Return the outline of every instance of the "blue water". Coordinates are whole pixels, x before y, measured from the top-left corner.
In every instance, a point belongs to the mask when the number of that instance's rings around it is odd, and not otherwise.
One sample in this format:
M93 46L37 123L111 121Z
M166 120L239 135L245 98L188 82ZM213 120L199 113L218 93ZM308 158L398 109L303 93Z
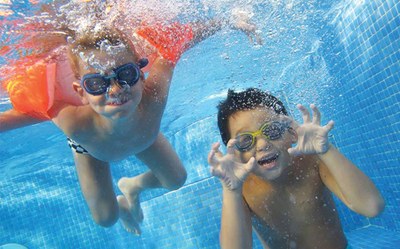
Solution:
M323 122L333 119L336 123L330 140L372 179L385 196L386 209L378 218L370 219L359 216L337 201L342 223L350 242L355 249L370 249L400 248L400 214L398 210L400 203L400 74L400 2L393 0L355 1L253 1L254 19L261 31L265 44L261 47L253 46L242 33L224 30L185 53L176 68L168 102L161 128L176 149L188 171L188 180L183 188L169 193L159 190L144 193L141 199L145 218L142 227L142 237L131 236L119 224L107 229L94 225L82 196L70 151L62 133L52 123L44 123L0 134L0 245L13 242L32 248L155 248L211 249L218 248L221 205L221 190L219 182L209 174L206 157L210 144L219 139L216 123L216 104L222 99L228 88L242 89L248 87L258 87L270 91L283 99L293 115L298 118L297 113L293 111L296 103L317 103L323 114ZM112 171L115 181L124 176L132 176L145 171L146 167L132 157L112 165ZM243 1L199 1L213 10L248 3ZM0 111L10 108L6 96L1 97ZM28 1L19 1L15 8L25 11ZM254 248L261 248L256 239ZM0 10L5 7L0 1Z

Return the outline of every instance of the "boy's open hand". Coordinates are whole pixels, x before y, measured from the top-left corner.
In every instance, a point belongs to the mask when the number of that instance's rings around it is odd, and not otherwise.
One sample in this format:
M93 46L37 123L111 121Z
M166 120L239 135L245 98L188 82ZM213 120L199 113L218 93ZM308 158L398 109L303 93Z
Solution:
M213 144L208 156L208 163L211 165L210 170L212 175L217 177L220 179L224 186L231 190L241 189L243 183L247 176L253 169L255 165L255 158L253 157L245 164L234 161L234 146L237 140L233 139L230 139L227 145L227 154L225 155L222 154L219 149L220 144L218 143Z
M232 12L232 14L230 22L232 28L239 30L245 33L248 37L251 43L255 43L258 45L262 45L263 43L261 36L259 34L260 32L255 24L251 22L250 18L251 18L252 14L246 11L234 9Z
M295 155L308 154L323 154L329 149L328 132L333 129L334 123L332 120L328 122L328 124L324 126L320 126L321 119L321 115L317 107L313 103L310 106L313 112L313 116L311 121L309 111L303 106L299 104L297 107L302 114L304 123L295 129L298 137L297 145L293 148L288 149L289 154Z

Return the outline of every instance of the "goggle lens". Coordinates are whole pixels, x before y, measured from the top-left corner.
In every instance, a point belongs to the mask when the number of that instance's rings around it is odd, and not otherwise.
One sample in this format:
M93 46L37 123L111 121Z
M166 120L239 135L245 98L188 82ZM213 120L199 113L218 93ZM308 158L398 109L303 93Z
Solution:
M105 92L109 85L109 80L106 80L104 77L98 76L90 78L86 79L85 78L83 85L86 91L90 94L95 95L99 95Z
M269 125L265 126L262 132L269 140L276 140L281 138L283 134L284 130L284 126L280 123L276 122L274 122Z
M119 82L124 82L129 85L131 86L135 83L136 83L140 76L140 72L130 65L129 65L125 68L123 68L117 72L117 78Z
M239 150L243 151L246 151L247 149L252 147L254 137L250 134L242 134L244 135L240 135L236 138L237 140L236 146Z

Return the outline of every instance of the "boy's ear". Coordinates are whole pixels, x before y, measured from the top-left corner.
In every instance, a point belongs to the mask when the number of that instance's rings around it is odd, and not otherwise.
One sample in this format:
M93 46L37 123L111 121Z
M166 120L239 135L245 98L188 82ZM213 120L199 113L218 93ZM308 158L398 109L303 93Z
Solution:
M85 92L83 91L85 91L78 82L74 81L72 86L75 92L77 93L81 100L83 104L88 104L88 102L85 96Z

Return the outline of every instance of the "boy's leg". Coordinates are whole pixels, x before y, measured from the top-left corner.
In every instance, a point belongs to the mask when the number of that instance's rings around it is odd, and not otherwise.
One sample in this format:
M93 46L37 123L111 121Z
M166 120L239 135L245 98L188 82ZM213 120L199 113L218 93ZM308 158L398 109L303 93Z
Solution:
M158 188L163 187L170 190L175 190L182 186L186 180L187 174L178 156L166 138L160 133L159 134L155 142L145 150L137 154L136 153L137 158L147 165L151 171L145 173L132 178L122 178L119 183L119 187L131 189L138 191L151 188Z
M131 213L136 220L140 222L143 218L143 216L139 201L139 194L146 189L157 188L166 188L170 190L175 190L182 186L186 180L187 174L178 156L170 144L160 132L155 142L148 148L144 151L136 155L138 159L139 159L147 165L151 171L142 174L131 178L121 178L118 183L119 188L126 198L130 206Z
M134 219L138 222L142 222L143 218L143 213L140 204L139 197L140 193L146 189L157 188L163 188L160 182L154 175L151 171L146 172L131 178L126 177L122 177L118 182L118 186L121 191L126 199L129 209L130 213ZM122 198L121 201L125 201Z
M171 190L175 190L181 187L185 182L187 177L187 173L177 154L169 142L160 132L155 142L148 148L142 152L137 154L137 157L149 167L153 176L146 179L150 185L158 182L153 178L155 177L161 185L161 187Z
M129 232L133 233L140 236L141 232L139 222L131 213L131 206L125 196L121 195L117 195L117 199L119 207L119 214L124 227Z
M75 151L72 151L74 156L75 163L82 192L91 212L93 218L96 223L102 226L108 227L113 225L119 219L119 212L117 200L113 189L110 169L108 163L97 159L88 154L80 154Z

